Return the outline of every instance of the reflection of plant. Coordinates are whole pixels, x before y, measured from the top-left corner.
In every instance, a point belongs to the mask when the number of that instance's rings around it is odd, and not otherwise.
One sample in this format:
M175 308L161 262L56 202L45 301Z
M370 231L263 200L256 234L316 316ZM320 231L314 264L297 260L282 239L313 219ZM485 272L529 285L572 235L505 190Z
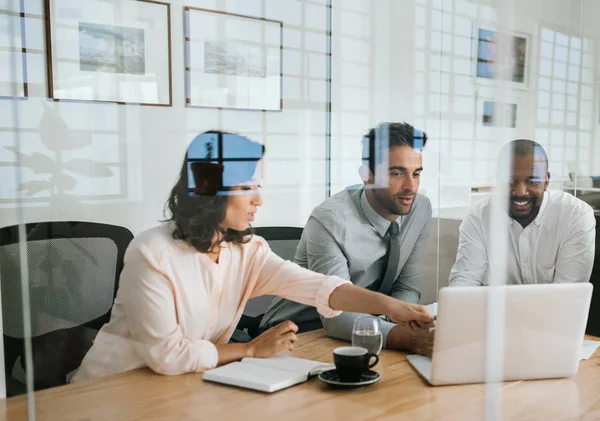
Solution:
M21 183L19 189L30 197L42 191L49 191L53 194L65 195L65 191L71 191L77 186L77 179L69 175L64 171L87 177L111 177L113 173L109 164L83 158L76 158L63 162L62 152L88 147L92 141L90 133L86 131L79 131L69 130L65 122L54 107L44 104L45 110L38 127L41 140L44 146L55 153L55 159L39 152L34 152L30 155L19 152L17 147L8 146L4 147L19 157L17 165L33 170L34 174L50 175L49 180L32 180Z
M206 161L211 161L211 160L213 156L214 147L211 141L205 143L205 147L206 151L205 157Z

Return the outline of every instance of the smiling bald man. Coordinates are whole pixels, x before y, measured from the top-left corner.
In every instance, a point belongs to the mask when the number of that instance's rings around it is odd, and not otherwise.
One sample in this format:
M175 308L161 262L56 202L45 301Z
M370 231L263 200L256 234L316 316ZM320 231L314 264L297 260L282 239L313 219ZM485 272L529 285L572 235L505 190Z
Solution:
M588 204L568 193L548 189L550 175L547 156L542 146L535 141L524 139L517 139L504 146L500 154L500 168L510 168L508 180L500 176L499 182L508 182L508 205L505 212L500 212L501 219L492 222L508 229L508 244L506 270L506 284L519 284L588 282L592 271L595 247L595 219L593 210ZM451 286L475 286L488 285L489 253L492 197L478 204L470 214L466 216L460 227L459 247L455 264L451 272L449 282Z

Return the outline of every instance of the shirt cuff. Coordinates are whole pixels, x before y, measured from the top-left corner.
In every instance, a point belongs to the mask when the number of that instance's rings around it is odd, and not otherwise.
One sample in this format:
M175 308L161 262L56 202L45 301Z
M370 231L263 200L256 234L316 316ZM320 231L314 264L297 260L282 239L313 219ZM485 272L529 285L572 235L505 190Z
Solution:
M215 345L211 342L207 340L198 340L196 344L198 351L198 361L195 372L201 372L212 369L216 367L218 363L218 351Z
M380 322L382 335L383 343L383 347L387 349L387 339L390 332L392 328L396 326L396 324L385 320L381 320Z
M335 317L341 314L343 311L334 310L329 306L329 302L330 296L335 289L340 286L345 284L349 284L352 282L333 276L326 279L321 286L318 291L316 298L316 309L323 317L328 318Z

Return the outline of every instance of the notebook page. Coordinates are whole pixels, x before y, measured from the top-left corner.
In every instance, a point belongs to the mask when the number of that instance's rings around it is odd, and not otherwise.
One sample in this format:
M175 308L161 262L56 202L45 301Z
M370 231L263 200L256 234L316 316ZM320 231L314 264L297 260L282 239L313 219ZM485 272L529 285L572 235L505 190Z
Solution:
M281 370L273 368L239 362L234 362L203 373L203 380L251 389L264 392L274 392L303 382L307 380L307 376L304 374Z
M302 374L308 378L309 376L318 374L322 371L330 370L336 367L332 364L324 363L277 354L269 358L246 358L242 359L242 363L274 368L291 372Z

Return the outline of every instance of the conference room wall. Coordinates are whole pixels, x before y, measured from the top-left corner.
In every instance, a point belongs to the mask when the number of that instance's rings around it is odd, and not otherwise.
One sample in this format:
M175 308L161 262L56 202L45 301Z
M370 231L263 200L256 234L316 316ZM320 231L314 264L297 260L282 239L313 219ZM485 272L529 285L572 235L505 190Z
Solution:
M495 184L497 150L507 141L519 137L535 139L545 147L550 158L551 189L566 189L571 183L569 173L577 173L579 183L600 171L597 141L597 44L600 32L591 19L600 11L598 2L545 0L496 2L487 0L420 0L401 2L385 1L334 2L333 18L332 139L332 193L360 182L357 169L361 165L360 140L368 128L380 121L406 121L427 132L430 140L424 151L424 165L420 191L431 198L435 220L425 256L422 303L435 302L438 289L445 286L456 254L459 223L474 204L490 195L490 191L472 192L473 188L490 187ZM473 76L477 28L486 26L495 27L501 32L526 37L528 45L525 83L503 84ZM516 128L482 126L482 99L517 104ZM354 81L348 77L359 65L367 76ZM567 54L566 74L561 73L561 56ZM346 39L344 29L352 26L358 29ZM561 83L567 92L560 93Z
M594 42L595 47L592 52L592 71L593 79L591 92L586 99L592 103L587 102L586 107L581 107L586 109L586 123L588 117L592 128L592 132L589 140L583 139L585 143L580 145L582 149L579 155L582 158L586 153L591 163L591 170L586 172L584 167L579 169L581 175L596 175L600 174L600 86L600 55L598 46L600 41L600 28L598 25L596 17L600 15L600 3L589 0L584 0L582 4L582 14L581 19L582 33L589 35Z
M26 101L0 100L0 169L3 182L0 186L0 220L2 225L43 220L90 220L124 225L136 233L151 226L162 218L162 207L177 172L187 143L198 133L212 127L244 133L266 144L264 192L265 202L255 225L303 225L313 207L327 196L326 126L327 118L327 12L325 0L261 0L243 1L203 0L171 2L171 25L173 80L173 107L160 107L47 101L44 37L41 0L26 2L27 57L30 94ZM360 140L369 127L384 120L406 120L428 132L430 139L425 152L421 191L431 199L438 220L462 218L472 204L488 193L471 193L471 188L493 184L495 150L512 137L533 137L549 149L554 188L562 188L572 167L584 175L600 170L600 160L596 144L597 114L597 41L600 30L591 19L600 11L598 2L544 0L493 2L486 0L418 0L407 2L388 0L333 0L331 99L331 194L360 181L356 170L360 164ZM283 112L263 112L185 108L184 101L183 5L283 20ZM575 124L539 123L542 105L538 88L543 71L540 38L544 28L591 41L589 51L584 51L580 72L582 88L576 96ZM529 37L528 83L507 92L467 74L473 52L458 51L481 22L494 23L504 30ZM76 177L76 187L69 191L58 185L51 191L33 191L35 182L49 179L38 167L19 166L18 155L6 148L10 146L27 156L39 152L37 165L52 165L51 171L62 171L54 151L68 148L68 137L89 136L91 145L66 152L70 157L105 162L113 176L97 177L91 162L86 175L66 174ZM515 129L481 128L477 106L481 97L519 104ZM445 274L450 269L440 266L438 248L427 254L426 266ZM431 244L437 244L443 227L435 226ZM58 127L63 121L67 127L66 138ZM586 20L582 33L581 16Z
M133 105L47 102L42 19L27 18L28 42L34 51L27 54L31 97L26 101L0 100L1 150L0 160L3 182L0 188L0 220L4 226L21 221L83 219L121 224L136 232L155 224L162 215L162 206L176 174L185 146L199 132L213 127L245 133L267 145L264 187L265 203L257 219L256 225L302 225L313 207L326 197L326 102L327 98L326 25L325 0L309 1L286 0L224 1L197 0L171 2L173 82L173 107L140 107ZM497 91L455 71L456 63L464 65L465 57L439 50L437 34L450 40L464 23L470 31L477 22L498 20L499 12L506 14L502 27L526 34L536 34L537 26L549 25L577 35L581 32L581 2L549 1L503 2L495 9L489 1L429 0L406 2L358 0L348 1L333 0L332 39L332 99L331 193L360 181L357 171L360 161L360 139L369 127L383 120L406 120L426 130L431 139L424 155L425 164L421 190L431 198L436 216L460 219L478 196L470 193L471 187L492 184L495 151L501 142L515 136L534 137L549 148L554 180L561 186L574 153L564 146L580 133L575 128L552 125L551 129L536 126L537 106L537 59L535 37L531 36L529 82L526 90L517 90L518 109L517 126L513 131L496 128L477 133L476 98L483 92L493 98ZM283 20L283 83L284 111L271 113L226 110L194 109L184 107L183 52L183 4ZM92 137L92 145L70 152L74 157L109 162L113 177L77 177L77 185L71 192L19 190L19 184L48 178L32 169L15 167L17 156L4 147L14 146L27 155L37 150L52 158L54 153L41 142L40 125L43 114L66 121L69 130ZM593 147L598 119L592 119L593 127L581 138L581 155L591 174L600 166L600 160ZM439 80L451 80L449 88L466 88L467 93L440 92ZM432 29L442 16L451 18L452 25L438 33ZM26 2L27 12L41 14L42 0ZM49 142L62 139L56 130L44 129ZM585 31L595 38L598 29L590 23ZM585 9L593 12L599 5L587 1ZM18 200L23 200L20 217L14 208ZM597 113L595 94L591 112ZM563 133L563 139L551 137Z
M508 140L519 137L536 139L548 150L552 175L552 188L562 189L569 179L569 171L591 176L600 170L596 142L598 124L596 92L597 55L595 51L600 29L589 23L582 34L582 13L589 21L600 6L595 2L544 0L495 2L487 0L421 0L398 2L384 0L364 2L359 14L341 1L334 2L333 33L342 36L334 37L332 149L332 192L340 191L346 185L360 182L357 171L360 161L360 140L367 128L379 121L406 121L428 132L429 142L425 150L421 189L432 201L435 215L444 218L462 219L471 205L489 193L471 193L471 188L493 186L496 172L495 157L500 146ZM495 26L502 32L528 38L526 83L500 84L474 76L475 35L479 27ZM575 65L576 77L572 80L552 70L552 66L558 67L559 58L546 56L546 48L560 48L559 37L586 45L581 58L582 66ZM517 104L516 128L486 127L482 124L482 104L484 100ZM572 84L578 92L560 96L563 105L557 105L552 94L541 85L547 82ZM355 69L357 60L370 76L353 84L346 75ZM343 37L347 21L362 29L350 37ZM548 33L556 37L550 43L545 38ZM567 53L576 53L575 48L569 47Z
M0 99L0 202L0 222L3 226L23 222L63 220L85 220L122 225L136 233L156 225L163 216L163 205L176 179L187 145L197 134L209 129L218 129L242 133L266 145L267 153L264 164L264 205L257 216L256 225L303 225L313 207L326 198L326 189L327 13L326 0L170 0L171 23L172 107L125 105L85 102L49 101L46 76L43 10L43 0L29 0L24 4L28 15L24 20L27 33L29 96L26 100ZM283 21L283 110L270 112L192 108L185 106L184 5ZM64 162L78 158L82 164L78 175L63 168ZM56 181L41 185L51 180L51 172L74 183ZM19 67L16 54L9 66ZM73 145L74 139L81 139L79 148Z

